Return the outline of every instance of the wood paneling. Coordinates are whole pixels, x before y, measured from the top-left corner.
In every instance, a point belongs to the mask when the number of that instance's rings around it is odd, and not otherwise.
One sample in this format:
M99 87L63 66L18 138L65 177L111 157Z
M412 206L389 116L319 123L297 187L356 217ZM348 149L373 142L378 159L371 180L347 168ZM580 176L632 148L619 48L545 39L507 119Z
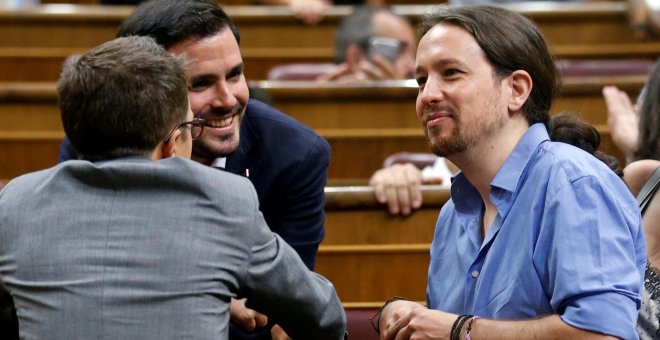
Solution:
M113 37L119 24L133 10L132 6L84 6L51 4L24 11L0 10L0 46L34 46L79 47L88 48ZM568 3L562 2L522 2L504 5L534 20L553 46L620 44L627 44L635 42L627 17L627 4L623 2ZM309 26L296 19L287 6L224 6L227 12L241 30L242 39L241 43L244 48L281 48L285 47L306 48L332 47L335 28L340 20L352 11L351 6L336 6L328 9L323 21L317 25ZM416 24L429 7L421 5L399 5L391 7L394 12L408 17Z
M277 82L264 87L271 96L275 106L311 127L328 140L332 148L329 178L334 179L366 179L381 166L384 159L392 153L403 151L416 152L428 152L428 147L414 112L416 88L398 82L372 83L368 86L355 84L331 84L287 83ZM54 83L1 83L0 91L0 148L20 140L33 139L55 151L63 134L58 110ZM565 81L562 96L557 101L554 111L569 110L576 111L598 128L603 138L601 149L622 159L622 153L612 144L606 124L606 108L600 91L604 84L616 84L634 97L643 85L643 77L618 77L614 78L582 78ZM57 154L30 154L30 148L26 146L21 152L32 158L23 162L7 162L6 167L0 168L0 178L9 178L52 165ZM34 134L45 131L45 135ZM9 150L0 150L3 154Z
M424 204L418 211L408 217L392 216L375 200L372 188L360 186L342 187L326 187L326 238L320 247L316 270L334 283L340 297L345 304L352 305L359 303L370 305L376 305L396 295L419 301L424 301L429 259L429 249L440 208L449 198L449 192L446 187L436 186L423 186L422 191Z
M129 6L63 6L55 4L45 5L31 11L0 11L0 80L21 80L25 81L56 80L61 66L61 60L68 55L80 53L114 37L118 25L133 9ZM660 43L639 42L634 40L627 18L627 4L622 2L567 3L531 2L506 5L536 21L547 37L554 52L561 58L645 58L654 59L660 56ZM334 30L340 20L351 12L351 6L337 6L329 9L323 21L317 25L307 26L294 17L286 6L225 6L227 11L241 30L241 47L248 79L266 79L267 73L273 66L290 63L323 63L332 61L333 52ZM414 24L430 6L417 5L393 5L394 11L410 18ZM43 78L39 78L38 68L43 70Z
M348 247L348 248L324 246L320 248L315 271L327 278L334 284L341 300L345 302L377 302L384 301L394 296L402 295L415 300L424 300L429 262L429 244L421 245L399 245L380 247Z
M350 84L329 82L325 83L298 81L251 81L252 86L262 88L270 95L273 106L315 129L399 128L419 128L420 124L417 119L415 111L415 104L418 88L414 81L395 81L354 83ZM563 79L562 90L553 107L553 112L572 111L580 113L585 119L593 124L606 124L606 108L602 93L602 87L606 85L616 85L634 98L639 94L647 76L617 76L615 77L576 77Z

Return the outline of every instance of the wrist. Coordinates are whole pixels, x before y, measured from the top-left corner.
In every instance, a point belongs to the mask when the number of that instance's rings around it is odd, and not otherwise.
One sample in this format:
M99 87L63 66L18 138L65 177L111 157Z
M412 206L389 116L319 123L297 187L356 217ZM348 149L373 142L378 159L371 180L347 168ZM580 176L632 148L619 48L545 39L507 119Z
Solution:
M471 340L471 336L474 328L475 322L477 320L481 317L477 316L474 316L468 321L467 322L467 326L464 327L461 339L467 340Z
M404 298L396 296L389 300L385 302L383 306L370 318L370 322L372 326L377 333L378 334L380 334L380 322L381 316L384 311L388 305L395 301L403 300L407 300Z
M465 334L463 333L463 329L465 325L465 323L473 317L473 315L463 314L464 315L459 315L453 324L450 333L450 340L460 340L464 339Z

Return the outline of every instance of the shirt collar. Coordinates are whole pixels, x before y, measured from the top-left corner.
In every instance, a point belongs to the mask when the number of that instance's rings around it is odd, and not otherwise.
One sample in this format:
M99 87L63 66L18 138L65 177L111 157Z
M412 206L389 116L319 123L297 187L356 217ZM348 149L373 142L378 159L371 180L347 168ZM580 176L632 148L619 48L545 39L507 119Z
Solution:
M528 163L541 143L549 140L549 136L544 124L538 123L529 127L508 158L500 169L491 183L492 187L499 188L512 193L516 190L525 169ZM476 189L460 171L452 177L451 196L458 212L468 213L477 209L481 209L483 203ZM503 208L496 202L500 200L494 199L498 209ZM491 192L491 198L493 198L493 192Z
M515 192L525 169L528 163L541 143L549 140L549 136L544 124L540 123L536 123L528 128L508 158L499 170L491 183L491 187L496 187L511 192Z
M226 157L220 157L218 158L217 158L212 162L211 167L224 169L226 165Z

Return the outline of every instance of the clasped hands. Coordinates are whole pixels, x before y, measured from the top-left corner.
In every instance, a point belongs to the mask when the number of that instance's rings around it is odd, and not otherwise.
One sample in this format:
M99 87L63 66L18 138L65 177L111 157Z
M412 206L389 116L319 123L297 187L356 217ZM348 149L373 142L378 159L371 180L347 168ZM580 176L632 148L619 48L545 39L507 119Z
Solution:
M236 299L232 298L230 306L230 316L232 321L237 325L247 331L253 331L259 328L262 328L266 326L268 322L267 316L245 306L246 299ZM284 330L278 325L274 325L271 329L271 336L273 340L290 340L290 339Z

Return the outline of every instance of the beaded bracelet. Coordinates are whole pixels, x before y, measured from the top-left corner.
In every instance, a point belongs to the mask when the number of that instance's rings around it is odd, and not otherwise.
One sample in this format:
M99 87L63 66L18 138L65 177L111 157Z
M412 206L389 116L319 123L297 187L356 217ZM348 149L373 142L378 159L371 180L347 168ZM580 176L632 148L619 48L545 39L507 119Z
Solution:
M473 316L470 320L468 324L468 326L467 331L465 336L465 340L472 340L470 339L470 335L473 325L474 321L475 321L481 317L478 316Z

